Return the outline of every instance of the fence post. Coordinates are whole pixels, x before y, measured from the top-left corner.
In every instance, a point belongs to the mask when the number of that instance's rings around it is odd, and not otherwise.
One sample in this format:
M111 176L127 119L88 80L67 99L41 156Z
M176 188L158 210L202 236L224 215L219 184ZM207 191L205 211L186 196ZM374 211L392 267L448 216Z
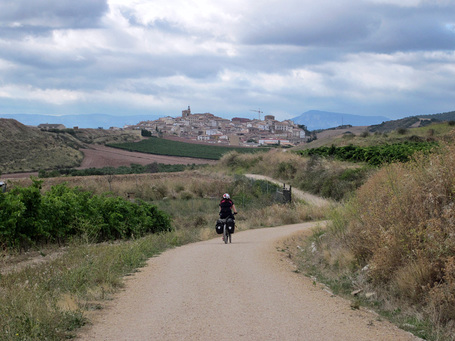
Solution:
M283 185L283 198L285 203L290 203L292 200L292 188L290 185L288 190L286 187L284 183Z

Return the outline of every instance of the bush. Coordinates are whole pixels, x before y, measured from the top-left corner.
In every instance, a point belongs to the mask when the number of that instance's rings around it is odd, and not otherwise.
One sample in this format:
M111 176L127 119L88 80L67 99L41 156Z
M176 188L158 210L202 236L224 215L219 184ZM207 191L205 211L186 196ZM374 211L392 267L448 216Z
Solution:
M0 243L10 248L27 248L34 244L53 242L65 243L75 236L80 236L87 233L87 224L91 230L90 234L94 241L101 241L142 236L147 233L153 233L170 230L170 221L168 217L154 206L142 201L133 203L119 197L99 196L74 188L70 188L63 184L53 186L48 192L41 194L40 190L41 182L34 180L32 185L28 187L17 187L7 193L0 193Z
M447 146L430 156L422 154L416 156L415 161L405 164L396 163L385 167L377 172L358 190L356 198L351 201L350 212L346 211L343 245L353 253L360 268L369 265L368 278L375 286L384 287L397 296L427 312L427 316L436 324L446 324L455 320L455 237L455 197L453 193L455 186L455 146Z

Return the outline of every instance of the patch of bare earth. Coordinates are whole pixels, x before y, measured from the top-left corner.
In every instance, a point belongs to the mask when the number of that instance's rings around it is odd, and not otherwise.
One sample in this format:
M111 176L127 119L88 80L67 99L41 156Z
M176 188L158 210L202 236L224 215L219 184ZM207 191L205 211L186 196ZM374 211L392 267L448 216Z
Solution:
M129 166L132 164L148 165L153 163L172 164L170 165L181 164L188 165L195 164L213 164L217 162L213 160L201 159L185 157L179 157L133 152L109 147L102 145L89 145L86 149L82 149L84 156L82 163L77 169L112 167ZM31 176L38 176L38 172L28 172L26 173L3 174L1 178L4 179L9 179L28 178Z
M147 165L156 162L166 164L212 164L217 161L184 157L179 157L132 152L124 150L109 147L102 145L91 145L88 149L83 149L84 157L82 164L78 169L96 168L100 168L108 166L114 167L125 166L130 166L133 162L134 164Z
M55 248L51 249L44 249L40 251L30 251L22 253L15 255L6 254L0 256L0 274L3 275L13 272L23 270L24 268L31 267L49 262L56 259L64 254L66 248Z

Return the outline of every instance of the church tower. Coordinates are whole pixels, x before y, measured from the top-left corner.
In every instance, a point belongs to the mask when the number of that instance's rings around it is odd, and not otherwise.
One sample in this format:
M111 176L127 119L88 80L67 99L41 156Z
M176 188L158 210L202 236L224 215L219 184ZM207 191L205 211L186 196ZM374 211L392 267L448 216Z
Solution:
M191 114L190 106L189 105L187 110L183 110L182 113L182 117L184 118L190 116Z

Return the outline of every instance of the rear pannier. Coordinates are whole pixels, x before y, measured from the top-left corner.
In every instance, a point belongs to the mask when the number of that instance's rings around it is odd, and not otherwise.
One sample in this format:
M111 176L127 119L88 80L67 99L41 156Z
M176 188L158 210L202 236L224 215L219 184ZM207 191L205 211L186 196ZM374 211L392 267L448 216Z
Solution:
M235 227L235 220L231 218L227 218L227 226L229 230L229 231L231 234L234 233Z
M216 223L216 230L217 234L222 234L223 232L223 230L224 220L220 219L218 219Z

